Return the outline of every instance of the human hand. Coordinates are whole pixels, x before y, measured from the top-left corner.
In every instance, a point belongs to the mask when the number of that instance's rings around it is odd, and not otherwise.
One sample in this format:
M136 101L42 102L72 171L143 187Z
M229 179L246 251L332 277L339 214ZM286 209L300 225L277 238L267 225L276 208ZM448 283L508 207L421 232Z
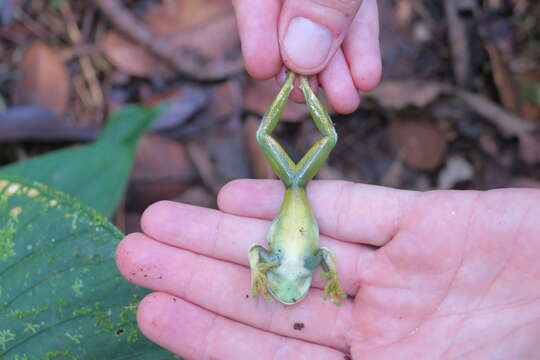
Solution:
M142 300L137 315L140 328L149 339L190 360L203 359L378 359L537 359L540 303L540 192L536 190L440 191L421 193L339 181L313 181L308 187L308 194L321 231L321 243L335 254L342 286L355 299L345 299L341 308L322 298L323 279L315 275L312 288L304 300L292 306L250 298L250 272L247 263L247 250L253 243L264 244L270 221L278 210L284 189L277 180L239 180L226 185L219 195L220 211L169 202L160 202L150 207L142 217L143 234L130 234L120 244L117 251L117 264L122 274L132 282L156 291Z
M259 1L245 0L233 0L236 12L246 69L251 76L260 79L267 79L278 75L283 65L295 72L307 75L315 75L321 85L325 90L329 103L338 113L349 113L355 111L359 104L358 90L369 91L377 85L381 76L381 62L379 44L379 26L377 5L376 0L263 0ZM291 99L297 102L303 102L303 96L297 88L291 95Z

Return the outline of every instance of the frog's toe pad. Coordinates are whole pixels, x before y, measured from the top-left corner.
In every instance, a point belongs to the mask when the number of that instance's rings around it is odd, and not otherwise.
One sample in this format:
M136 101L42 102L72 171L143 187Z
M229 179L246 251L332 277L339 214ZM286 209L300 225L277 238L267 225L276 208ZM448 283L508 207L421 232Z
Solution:
M254 298L258 298L259 294L262 293L264 298L267 300L271 301L272 299L267 289L268 280L267 279L265 274L259 271L254 270L252 273L252 297Z
M347 296L340 286L339 281L335 272L328 271L330 272L323 272L321 275L327 279L325 286L323 295L325 300L330 297L332 302L336 305L341 305L339 297L346 298Z

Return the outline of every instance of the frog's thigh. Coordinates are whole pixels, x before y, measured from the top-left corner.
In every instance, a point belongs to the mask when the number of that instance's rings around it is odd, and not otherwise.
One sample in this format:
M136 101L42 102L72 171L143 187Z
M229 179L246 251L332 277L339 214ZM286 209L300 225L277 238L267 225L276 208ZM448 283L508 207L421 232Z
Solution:
M249 248L248 255L251 270L252 269L256 269L260 271L266 272L270 268L278 265L278 262L274 258L273 254L266 249L260 245L254 245Z

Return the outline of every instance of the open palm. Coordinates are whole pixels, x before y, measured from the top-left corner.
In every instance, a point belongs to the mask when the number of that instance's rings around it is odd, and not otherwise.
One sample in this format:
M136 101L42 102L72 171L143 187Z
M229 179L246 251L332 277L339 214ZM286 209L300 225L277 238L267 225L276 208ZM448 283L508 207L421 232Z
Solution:
M126 279L155 291L141 302L138 312L139 327L153 341L188 359L432 359L537 359L540 345L540 190L456 191L410 192L338 181L313 181L307 189L321 232L321 243L335 254L342 286L351 297L340 308L321 298L325 280L316 275L309 294L301 303L290 307L250 297L250 273L247 264L247 250L254 243L264 244L270 221L278 211L283 190L278 181L242 180L228 184L219 196L220 211L169 202L156 203L145 212L142 222L144 234L131 234L122 241L117 250L117 265Z

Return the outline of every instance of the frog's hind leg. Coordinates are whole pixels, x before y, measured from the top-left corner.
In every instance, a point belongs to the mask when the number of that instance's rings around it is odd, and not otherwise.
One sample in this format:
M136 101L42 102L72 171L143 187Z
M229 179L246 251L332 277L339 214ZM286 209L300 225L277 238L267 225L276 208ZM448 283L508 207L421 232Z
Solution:
M332 253L326 248L323 247L318 250L317 254L320 258L321 263L321 267L323 268L322 276L326 278L326 282L324 290L324 297L325 301L329 296L333 303L337 305L341 305L338 297L345 298L347 296L340 286L338 277L337 276L337 272L336 263Z
M319 101L311 89L308 81L305 76L301 76L301 88L304 94L307 106L308 107L312 118L317 128L323 137L313 145L296 166L295 179L295 183L303 187L314 177L320 168L325 162L337 141L337 134L328 113Z
M254 245L249 250L248 254L251 272L252 297L257 298L261 292L266 300L271 300L271 297L267 288L271 286L267 279L266 272L270 269L279 265L278 261L272 259L270 252L260 245Z
M268 110L263 117L260 125L257 131L256 138L263 151L266 158L275 173L283 182L288 187L293 184L295 173L295 164L276 139L271 135L280 120L281 115L287 102L289 95L293 88L293 82L295 78L295 73L290 72L285 83Z

